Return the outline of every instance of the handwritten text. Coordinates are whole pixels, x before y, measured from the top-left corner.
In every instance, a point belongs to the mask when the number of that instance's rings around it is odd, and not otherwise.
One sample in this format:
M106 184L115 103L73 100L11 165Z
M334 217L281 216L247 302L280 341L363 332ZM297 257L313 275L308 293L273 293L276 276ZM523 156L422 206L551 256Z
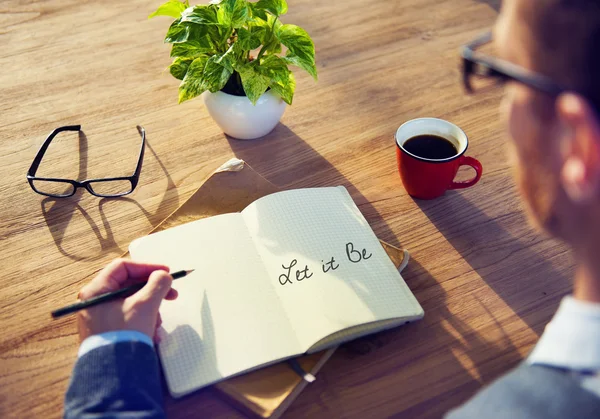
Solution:
M279 275L279 281L280 285L293 284L294 280L298 282L311 278L313 275L308 265L304 265L304 269L296 268L298 264L298 259L292 259L288 265L282 264L283 273ZM365 249L356 248L352 242L348 242L345 247L345 254L348 261L352 263L358 263L372 257L372 254ZM322 265L321 267L323 274L338 269L340 266L333 255L328 261L321 260Z

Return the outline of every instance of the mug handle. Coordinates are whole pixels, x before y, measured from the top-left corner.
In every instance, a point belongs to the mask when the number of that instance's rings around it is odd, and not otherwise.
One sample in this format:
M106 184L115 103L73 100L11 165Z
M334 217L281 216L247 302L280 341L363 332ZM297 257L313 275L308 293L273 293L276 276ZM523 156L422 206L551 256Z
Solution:
M458 166L469 166L473 168L476 173L474 178L470 180L458 182L452 182L449 189L462 189L470 187L474 185L481 179L482 173L482 167L481 163L477 160L471 157L466 156L462 156Z

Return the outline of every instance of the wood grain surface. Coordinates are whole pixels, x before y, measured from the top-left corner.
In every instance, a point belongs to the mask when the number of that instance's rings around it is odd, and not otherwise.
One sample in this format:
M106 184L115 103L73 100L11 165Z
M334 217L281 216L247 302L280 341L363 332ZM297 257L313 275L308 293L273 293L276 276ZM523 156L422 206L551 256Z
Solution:
M0 417L59 417L78 342L74 317L51 321L49 311L73 301L80 287L113 258L125 252L130 241L148 232L183 202L215 168L234 155L245 160L270 181L282 188L345 185L381 239L410 251L413 258L403 274L427 314L422 322L347 344L340 349L287 412L287 418L344 417L435 418L468 398L481 386L516 365L533 346L563 295L570 291L573 262L565 247L538 234L528 225L514 186L498 109L500 92L474 97L465 96L459 82L458 47L494 24L499 1L463 0L288 0L290 12L282 20L303 26L315 39L319 83L298 71L295 101L272 134L258 141L244 142L227 138L218 129L199 99L177 106L177 81L165 73L170 51L162 41L169 19L146 20L158 1L3 0L0 4L0 168L0 327ZM430 201L414 201L405 193L396 170L393 134L402 122L422 115L444 118L460 125L471 138L468 153L483 162L484 176L477 186ZM55 139L41 165L39 175L84 178L126 175L133 171L140 140L134 125L142 124L148 132L148 144L140 183L135 193L124 199L98 199L84 191L69 199L42 198L30 189L24 176L42 141L53 128L81 123L85 134L65 133ZM166 404L171 417L237 418L242 416L208 390Z

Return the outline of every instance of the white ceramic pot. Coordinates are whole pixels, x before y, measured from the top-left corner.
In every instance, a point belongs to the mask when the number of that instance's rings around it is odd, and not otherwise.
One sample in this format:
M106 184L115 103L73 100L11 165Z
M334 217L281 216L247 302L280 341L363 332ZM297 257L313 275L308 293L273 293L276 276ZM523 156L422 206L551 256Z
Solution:
M254 106L246 96L237 96L228 94L221 92L212 93L207 91L202 95L205 104L210 114L215 121L224 132L232 137L239 139L255 139L264 136L273 130L278 123L284 112L287 104L277 95L271 91L265 92Z

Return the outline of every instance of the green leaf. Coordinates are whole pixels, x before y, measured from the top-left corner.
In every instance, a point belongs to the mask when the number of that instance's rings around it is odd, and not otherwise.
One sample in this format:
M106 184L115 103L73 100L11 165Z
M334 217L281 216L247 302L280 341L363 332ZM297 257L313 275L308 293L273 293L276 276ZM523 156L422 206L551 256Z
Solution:
M190 65L194 59L190 58L185 58L177 57L169 67L169 71L173 77L182 81L187 72Z
M197 5L187 9L182 14L182 21L191 24L195 24L196 27L201 29L202 32L196 36L190 35L190 39L195 39L207 33L214 45L221 46L225 43L229 36L231 31L227 28L220 24L217 13L218 7L215 5Z
M305 30L295 25L285 24L278 28L277 32L277 36L281 43L287 47L288 51L285 58L288 63L298 66L306 71L316 80L317 78L317 73L315 61L315 51L313 41Z
M287 62L281 57L274 55L268 55L262 59L258 70L270 80L269 86L287 103L291 105L296 84L295 79L292 73L288 68Z
M264 57L261 61L259 68L260 71L271 76L271 73L276 74L280 74L289 72L288 66L284 59L278 56L274 55L269 55ZM286 80L288 78L283 76L282 80Z
M282 25L278 18L274 16L269 14L265 20L261 19L256 19L249 23L250 30L259 31L264 31L263 42L268 41L272 38L273 30L276 32Z
M206 56L202 56L195 59L189 66L184 78L179 87L179 103L180 103L198 96L207 90L204 86L204 72L208 59Z
M267 22L268 28L277 33L278 31L283 25L280 20L276 17L272 15L268 15L267 20Z
M245 25L250 17L250 11L247 0L223 0L219 5L219 7L217 15L219 23L228 27L239 28Z
M249 31L251 32L252 36L258 38L261 44L269 41L266 36L269 31L266 21L260 20L254 21L249 21L247 26Z
M289 64L294 65L303 69L306 71L316 80L318 79L317 71L315 63L311 62L292 54L288 51L286 55L283 59Z
M281 53L282 49L281 43L275 38L273 38L267 45L265 50L265 54L277 54Z
M204 36L198 40L189 40L185 42L181 43L175 43L172 48L170 56L173 57L178 57L195 58L203 54L210 52L214 50L214 48L208 37Z
M179 18L181 13L186 9L186 5L177 0L170 0L160 6L159 6L157 10L148 16L149 19L158 16L170 16L175 18Z
M293 97L296 86L295 77L291 71L287 74L288 80L282 83L276 82L272 82L270 85L271 89L283 99L287 104L292 105Z
M277 16L283 15L287 13L288 8L287 4L285 0L260 0L255 4L255 8L265 10L274 15Z
M278 54L282 52L282 47L281 43L277 40L275 39L269 46L266 51L266 53L271 54Z
M261 45L261 40L258 32L252 32L244 28L239 28L237 31L237 35L238 37L236 43L238 43L242 49L248 51L253 50L257 48Z
M256 3L248 3L251 13L252 17L261 19L265 21L267 21L267 14L265 10L260 8L256 8Z
M168 30L165 38L165 42L169 43L186 42L188 35L188 30L187 26L181 23L181 17L172 22Z
M249 25L249 29L252 34L252 36L258 38L261 44L262 44L266 41L265 37L267 33L267 29L265 27L258 25L251 25L253 24Z
M260 72L258 69L258 61L253 61L240 68L239 72L241 77L243 88L249 100L255 105L258 100L267 89L270 81L268 77Z
M264 49L264 53L274 53L276 54L281 52L281 43L274 34L282 25L278 18L270 14L269 14L266 20L261 20L259 19L254 21L249 25L251 31L259 36Z
M239 51L240 47L239 47L238 43L233 43L225 53L221 56L216 59L216 63L224 67L229 71L233 73L234 67L238 65Z
M203 86L205 90L209 90L213 93L222 89L229 79L233 71L218 62L222 56L214 55L209 58L206 64L203 75Z
M219 24L217 16L216 6L204 5L197 5L186 9L181 14L181 18L182 22L188 22L203 25L215 25Z

